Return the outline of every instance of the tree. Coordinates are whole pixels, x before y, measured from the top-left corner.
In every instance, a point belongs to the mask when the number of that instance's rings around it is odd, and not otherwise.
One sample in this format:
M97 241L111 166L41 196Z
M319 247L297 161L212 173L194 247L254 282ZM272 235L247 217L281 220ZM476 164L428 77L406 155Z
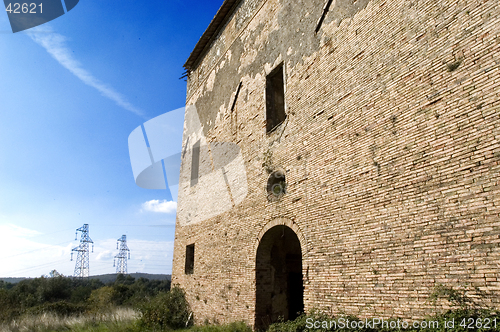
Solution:
M51 271L49 275L50 275L50 278L60 277L64 276L58 272L58 271L54 269L54 270Z

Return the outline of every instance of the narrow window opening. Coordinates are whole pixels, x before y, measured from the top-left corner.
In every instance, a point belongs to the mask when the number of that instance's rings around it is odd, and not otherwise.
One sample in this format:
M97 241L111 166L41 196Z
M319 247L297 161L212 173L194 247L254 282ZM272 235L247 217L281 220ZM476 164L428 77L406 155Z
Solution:
M283 69L283 65L281 64L270 73L266 78L266 131L269 133L282 123L286 120L285 106L284 87Z
M231 107L231 111L233 111L235 107L238 96L242 85L242 82L240 82L237 89L233 102Z
M198 182L199 172L199 168L200 148L200 140L198 140L193 146L192 152L193 152L192 156L191 175L191 181L190 183L191 187L196 185Z
M194 270L194 257L195 245L193 244L186 246L186 250L185 267L185 274L193 274Z
M237 89L231 108L231 126L234 137L237 138L238 121L237 116L236 102L238 98L242 86L242 82L240 82Z
M316 33L319 31L328 12L332 2L332 0L327 0L327 1L323 9L323 11L322 15L319 20L316 27L315 32Z

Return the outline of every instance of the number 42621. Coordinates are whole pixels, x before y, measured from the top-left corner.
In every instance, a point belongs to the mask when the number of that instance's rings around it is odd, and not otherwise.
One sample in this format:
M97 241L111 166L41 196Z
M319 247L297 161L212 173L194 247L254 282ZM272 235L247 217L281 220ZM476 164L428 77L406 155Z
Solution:
M37 11L37 7L39 6L39 13L43 13L42 12L42 3L41 3L37 6L35 3L29 3L31 4L26 3L22 3L22 4L18 3L14 3L14 4L9 3L7 7L6 6L6 11L9 13L38 13Z

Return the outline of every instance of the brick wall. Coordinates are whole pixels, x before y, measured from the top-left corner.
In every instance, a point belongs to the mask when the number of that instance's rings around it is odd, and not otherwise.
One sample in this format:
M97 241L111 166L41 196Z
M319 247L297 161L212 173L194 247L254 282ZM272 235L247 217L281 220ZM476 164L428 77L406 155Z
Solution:
M492 295L488 300L498 307L500 243L499 195L500 147L500 10L498 1L414 1L382 0L334 1L318 33L314 31L326 1L244 0L219 34L206 55L189 76L187 103L196 106L207 142L234 142L241 148L248 181L248 194L242 202L225 213L191 225L177 225L174 254L173 281L184 287L198 323L206 320L220 322L244 320L253 325L255 312L255 260L259 238L274 224L287 224L298 234L302 246L305 309L319 308L332 313L344 312L365 317L381 316L421 317L432 310L428 297L438 283L454 287L469 283ZM265 88L266 76L280 62L284 62L287 121L270 135L266 134ZM266 185L270 168L286 169L287 193L277 202L267 201ZM185 247L193 242L196 247L193 275L184 275ZM189 176L189 159L184 159L180 178ZM179 209L188 211L190 207L179 196ZM241 87L234 110L230 110L240 81Z

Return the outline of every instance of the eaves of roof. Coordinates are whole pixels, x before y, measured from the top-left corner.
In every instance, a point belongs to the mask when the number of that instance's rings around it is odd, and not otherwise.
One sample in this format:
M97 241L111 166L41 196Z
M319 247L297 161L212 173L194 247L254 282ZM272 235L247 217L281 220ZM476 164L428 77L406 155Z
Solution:
M206 30L201 37L194 48L189 57L183 67L188 71L192 71L197 65L199 61L213 41L217 34L224 25L229 17L233 13L237 6L242 0L224 0L223 4L219 9Z

